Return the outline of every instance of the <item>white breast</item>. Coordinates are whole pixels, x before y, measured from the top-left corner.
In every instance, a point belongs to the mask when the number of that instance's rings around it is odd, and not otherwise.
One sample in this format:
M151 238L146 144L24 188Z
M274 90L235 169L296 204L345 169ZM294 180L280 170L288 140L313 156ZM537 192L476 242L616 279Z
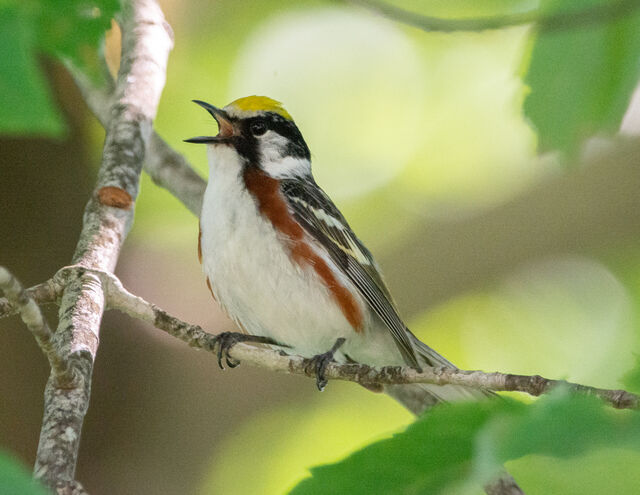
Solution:
M309 357L329 349L338 337L351 337L354 332L327 290L310 267L303 268L291 260L288 250L270 222L260 215L252 196L246 191L241 174L242 169L236 151L226 146L208 146L211 175L205 194L201 219L201 240L203 271L209 280L215 297L231 318L251 334L267 336L293 347L295 352Z

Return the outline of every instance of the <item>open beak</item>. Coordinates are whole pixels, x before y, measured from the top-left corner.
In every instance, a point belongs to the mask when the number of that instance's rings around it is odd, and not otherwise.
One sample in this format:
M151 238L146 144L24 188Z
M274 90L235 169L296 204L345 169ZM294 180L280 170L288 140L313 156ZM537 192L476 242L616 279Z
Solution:
M219 133L215 136L200 136L184 140L185 142L194 143L229 143L233 135L233 126L227 113L223 110L200 100L194 100L192 101L207 110L216 121L219 127Z

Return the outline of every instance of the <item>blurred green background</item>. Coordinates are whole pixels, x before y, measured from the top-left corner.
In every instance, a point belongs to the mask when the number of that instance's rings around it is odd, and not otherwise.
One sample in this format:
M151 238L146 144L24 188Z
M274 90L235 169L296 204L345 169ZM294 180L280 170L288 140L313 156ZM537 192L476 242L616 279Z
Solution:
M188 137L215 132L216 123L189 100L201 99L220 106L251 93L280 99L295 119L312 150L316 179L335 201L379 261L403 315L416 334L462 368L531 373L609 388L621 387L640 350L640 173L628 160L597 160L612 146L601 139L564 161L558 153L540 153L537 131L522 111L528 90L522 76L532 50L532 32L528 26L476 33L424 33L338 2L304 1L160 1L176 37L155 129L206 177L205 149L181 142ZM91 493L171 494L176 493L279 494L294 486L315 465L333 461L412 422L412 416L390 399L351 384L333 383L320 395L309 379L278 375L243 366L221 374L212 358L118 313L106 314L94 376L92 401L84 429L77 475ZM57 139L16 133L0 136L0 260L28 286L41 282L70 261L99 162L104 132L85 106L64 68L47 57L39 60L66 128ZM175 199L144 175L133 228L116 271L128 289L170 312L214 332L234 329L207 294L196 256L197 220ZM47 367L29 333L13 318L0 321L0 446L31 466L37 445ZM635 493L640 483L640 454L608 447L571 460L529 455L506 466L528 494ZM444 17L487 15L530 9L536 2L475 1L425 1L395 3ZM111 63L117 63L117 36L111 33L106 47ZM626 115L630 133L637 115Z

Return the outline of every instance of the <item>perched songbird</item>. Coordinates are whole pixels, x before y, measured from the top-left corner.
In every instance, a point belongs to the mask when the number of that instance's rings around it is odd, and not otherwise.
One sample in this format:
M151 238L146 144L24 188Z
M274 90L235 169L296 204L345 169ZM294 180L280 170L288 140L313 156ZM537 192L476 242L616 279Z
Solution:
M221 109L194 99L218 122L219 134L212 137L200 136L185 141L206 144L210 170L200 221L199 255L207 283L214 297L227 314L249 335L264 337L256 341L281 343L290 352L315 359L317 383L321 390L326 383L323 373L327 361L354 362L378 366L393 365L454 367L450 362L415 337L402 321L371 253L356 236L342 214L313 178L309 148L292 118L279 102L266 97L251 96L239 99ZM385 387L392 396L394 387L411 387L416 394L425 396L430 403L457 399L486 397L489 393L460 386L447 385L414 384ZM240 339L232 337L222 344L231 345Z

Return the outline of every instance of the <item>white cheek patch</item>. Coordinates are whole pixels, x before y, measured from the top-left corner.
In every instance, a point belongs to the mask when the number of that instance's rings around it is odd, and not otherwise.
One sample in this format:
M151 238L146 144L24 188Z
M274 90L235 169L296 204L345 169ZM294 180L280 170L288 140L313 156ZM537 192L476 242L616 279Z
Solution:
M302 177L311 174L311 165L309 160L297 157L285 156L288 144L288 140L276 132L269 130L262 136L258 138L260 143L261 157L261 165L264 171L272 177L280 179L290 177Z
M287 148L288 140L279 134L269 129L265 134L257 138L259 142L259 146L261 151L263 160L268 162L281 160Z

